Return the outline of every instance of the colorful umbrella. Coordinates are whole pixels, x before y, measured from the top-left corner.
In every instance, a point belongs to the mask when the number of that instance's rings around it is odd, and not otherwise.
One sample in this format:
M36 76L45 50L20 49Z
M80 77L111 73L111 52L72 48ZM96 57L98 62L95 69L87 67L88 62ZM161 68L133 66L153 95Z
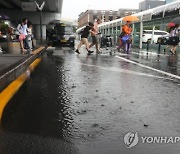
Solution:
M177 17L170 22L172 22L179 25L180 23L180 17Z
M168 24L169 27L174 27L175 25L175 23L171 22L169 23Z
M139 19L135 16L125 16L123 19L123 21L138 21Z

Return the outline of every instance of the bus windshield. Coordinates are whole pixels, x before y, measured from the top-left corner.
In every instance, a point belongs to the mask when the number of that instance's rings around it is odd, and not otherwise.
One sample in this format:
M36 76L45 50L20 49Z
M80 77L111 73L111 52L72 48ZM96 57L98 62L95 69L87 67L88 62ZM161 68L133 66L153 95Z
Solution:
M73 30L71 26L66 26L62 25L64 26L58 25L56 25L55 28L57 34L62 34L60 35L68 34L72 34L73 32Z

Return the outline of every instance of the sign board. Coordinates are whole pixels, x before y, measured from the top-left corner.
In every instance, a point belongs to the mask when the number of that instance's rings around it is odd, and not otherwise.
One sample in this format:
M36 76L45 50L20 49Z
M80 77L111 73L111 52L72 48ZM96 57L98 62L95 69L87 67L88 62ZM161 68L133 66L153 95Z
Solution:
M36 11L36 4L33 2L22 2L22 11Z

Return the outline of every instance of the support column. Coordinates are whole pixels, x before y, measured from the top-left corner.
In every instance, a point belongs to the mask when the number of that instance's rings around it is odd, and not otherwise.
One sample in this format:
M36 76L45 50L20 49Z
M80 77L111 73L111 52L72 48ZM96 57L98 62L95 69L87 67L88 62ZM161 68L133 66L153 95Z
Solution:
M142 17L141 15L140 24L140 37L139 48L142 49L142 42L143 28L143 24Z
M133 22L132 27L132 44L134 44L134 37L135 33L134 35L135 29L134 31L135 27Z
M41 39L40 26L41 25L36 25L34 28L36 32L35 38L38 40L40 40ZM46 25L42 25L42 36L42 40L46 40Z
M118 23L116 21L116 35L115 33L116 37L116 45L118 41Z
M153 26L152 34L151 41L151 45L153 42L154 35L155 27L156 26Z

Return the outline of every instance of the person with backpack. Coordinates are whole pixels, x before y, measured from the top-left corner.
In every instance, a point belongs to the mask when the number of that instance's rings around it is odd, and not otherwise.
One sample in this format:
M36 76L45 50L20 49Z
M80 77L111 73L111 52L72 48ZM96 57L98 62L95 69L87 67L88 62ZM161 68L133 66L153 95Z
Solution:
M90 33L94 33L93 30L94 24L90 22L89 21L89 25L84 28L81 32L81 40L76 50L74 51L79 54L80 54L80 51L79 50L84 43L88 52L88 54L90 54L94 52L95 51L91 51L90 52L89 47L88 37Z

